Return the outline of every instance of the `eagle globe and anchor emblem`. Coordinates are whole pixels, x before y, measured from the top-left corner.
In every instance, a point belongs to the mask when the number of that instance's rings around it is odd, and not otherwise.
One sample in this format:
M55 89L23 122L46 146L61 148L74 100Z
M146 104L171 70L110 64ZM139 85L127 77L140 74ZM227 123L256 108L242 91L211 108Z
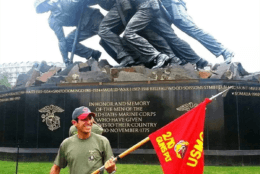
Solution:
M53 131L58 129L59 127L60 129L60 117L53 115L57 112L61 112L65 111L63 109L59 107L54 105L49 105L51 106L46 106L39 110L39 112L43 113L47 113L46 114L42 114L41 116L42 120L42 122L46 122L46 126L47 125L49 130Z

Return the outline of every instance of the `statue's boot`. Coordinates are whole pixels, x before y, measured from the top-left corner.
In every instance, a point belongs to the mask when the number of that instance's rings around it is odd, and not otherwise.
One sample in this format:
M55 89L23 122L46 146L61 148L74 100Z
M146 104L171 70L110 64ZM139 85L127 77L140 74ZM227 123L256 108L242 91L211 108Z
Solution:
M122 61L121 61L119 65L115 66L114 67L114 68L129 67L135 64L135 62L133 58L131 57L133 56L128 56L124 57Z
M155 69L163 67L165 63L167 63L170 59L170 57L165 54L159 54L157 57L157 62L155 66L151 68L154 69Z
M208 61L201 58L196 64L197 69L203 69L208 65Z
M72 62L68 59L64 59L63 61L64 61L66 67L67 67L72 64L74 63Z
M69 61L67 62L65 62L65 66L67 67L72 63Z
M98 63L100 56L101 58L101 54L102 54L100 51L94 50L93 49L93 53L92 51L91 57L97 61Z
M169 62L169 66L178 65L182 64L182 61L179 59L181 58L179 58L175 55L169 55L170 59Z
M235 55L234 52L231 51L227 49L222 53L223 59L224 57L224 61L226 64L230 64Z

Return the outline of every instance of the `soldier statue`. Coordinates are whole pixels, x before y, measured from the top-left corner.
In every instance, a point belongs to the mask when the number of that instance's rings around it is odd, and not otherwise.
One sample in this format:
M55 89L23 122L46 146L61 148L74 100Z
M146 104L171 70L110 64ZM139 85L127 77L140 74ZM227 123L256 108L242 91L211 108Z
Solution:
M164 38L167 42L177 57L183 58L188 62L194 63L203 62L203 65L206 66L207 62L199 57L191 48L187 43L177 37L172 28L170 24L167 20L162 13L161 8L157 0L119 0L112 8L101 23L100 25L99 34L102 39L115 50L117 50L118 55L124 55L124 48L120 45L116 44L115 40L119 40L119 36L125 29L124 36L123 36L130 48L134 49L144 59L148 62L156 62L156 65L152 68L158 68L162 67L172 59L169 56L158 51L151 43L149 39L148 40L139 33L143 32L146 28L150 28ZM131 56L127 56L123 58L121 65L124 66L129 66L134 65L136 61Z
M223 56L224 60L227 64L231 63L232 58L234 57L234 53L228 49L226 48L211 35L208 33L199 28L194 22L192 18L187 12L186 3L182 0L161 0L163 4L167 10L170 15L171 21L174 25L184 32L198 41L213 54L217 57L221 55Z
M89 38L97 34L98 32L99 25L103 18L104 17L98 9L88 7L84 2L84 0L71 1L63 0L36 0L35 3L36 13L43 13L51 11L51 13L48 21L50 27L55 33L59 41L59 48L63 58L63 60L67 67L71 63L68 57L68 52L71 52L73 43L75 38L75 30L70 33L67 37L65 37L63 29L64 26L78 26L79 20L81 18L81 23L79 29L79 33L78 40L79 42ZM75 54L81 57L88 59L91 57L98 61L101 55L100 51L89 48L79 43L76 44Z
M71 63L68 57L68 52L72 52L73 43L75 39L76 32L75 30L66 37L63 31L63 26L78 26L79 33L78 40L79 42L95 35L98 33L101 38L100 44L116 62L120 63L119 67L131 66L133 65L144 64L148 67L159 68L164 66L168 63L177 64L182 64L187 62L194 63L200 68L203 68L209 63L197 55L186 42L177 37L172 28L168 18L163 11L163 6L156 0L119 0L88 0L90 1L82 0L73 1L61 0L36 0L35 7L37 13L44 13L50 11L49 24L55 33L59 41L59 47L65 64L68 65ZM88 59L91 57L98 61L99 57L101 56L101 52L87 47L79 43L76 44L75 54ZM104 17L98 9L88 7L97 4L104 9L110 12ZM123 40L119 35L125 30Z

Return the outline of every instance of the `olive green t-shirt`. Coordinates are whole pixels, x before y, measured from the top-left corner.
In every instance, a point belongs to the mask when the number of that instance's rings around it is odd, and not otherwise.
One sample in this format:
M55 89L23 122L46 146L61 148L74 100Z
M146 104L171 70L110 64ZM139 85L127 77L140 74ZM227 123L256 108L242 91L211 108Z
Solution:
M103 128L100 126L96 124L93 124L92 127L91 132L93 132L97 134L101 135L103 131ZM77 130L76 126L72 125L69 130L69 136L70 136L74 135L78 133Z
M103 163L110 159L113 154L110 144L107 138L101 135L96 134L91 132L91 136L87 139L83 140L79 139L77 135L74 135L64 140L61 144L58 153L54 162L54 164L60 167L61 168L65 168L67 165L70 169L70 174L90 174L105 164Z

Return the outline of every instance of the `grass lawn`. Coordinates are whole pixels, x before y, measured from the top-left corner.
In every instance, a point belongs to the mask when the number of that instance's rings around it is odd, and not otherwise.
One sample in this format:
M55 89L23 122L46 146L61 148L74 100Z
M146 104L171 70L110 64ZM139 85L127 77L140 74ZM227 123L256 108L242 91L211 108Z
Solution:
M131 164L117 164L117 174L163 174L163 173L160 166L158 165L143 165L137 164L139 165ZM204 174L260 174L260 167L223 167L206 166L204 170ZM52 166L52 163L46 162L19 162L18 167L18 174L49 174L50 170ZM0 174L15 174L16 168L16 164L15 162L5 161L0 161ZM61 174L67 174L69 173L68 168L66 168L61 170Z

